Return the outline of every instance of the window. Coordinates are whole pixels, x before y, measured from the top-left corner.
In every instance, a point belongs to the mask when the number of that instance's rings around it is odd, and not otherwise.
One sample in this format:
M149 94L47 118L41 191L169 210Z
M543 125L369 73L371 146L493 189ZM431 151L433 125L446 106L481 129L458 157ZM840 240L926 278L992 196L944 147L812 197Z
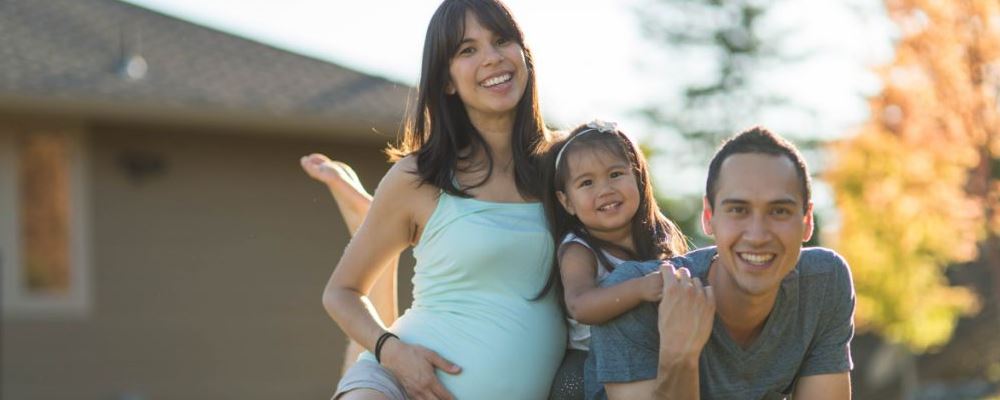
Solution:
M81 135L75 133L55 130L43 131L39 130L23 131L10 129L0 131L0 268L2 275L3 317L39 317L84 316L89 309L90 291L86 226L85 159Z

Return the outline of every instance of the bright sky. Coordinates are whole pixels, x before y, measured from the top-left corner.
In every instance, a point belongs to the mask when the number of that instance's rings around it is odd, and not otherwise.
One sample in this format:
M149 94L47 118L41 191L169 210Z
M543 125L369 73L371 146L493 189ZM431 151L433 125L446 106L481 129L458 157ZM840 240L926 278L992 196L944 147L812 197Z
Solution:
M535 52L542 109L549 124L565 128L594 118L618 121L625 132L644 139L658 133L630 112L651 102L675 103L678 85L709 67L694 60L671 55L642 36L636 16L650 0L506 0L525 32L526 42ZM170 15L414 86L418 78L423 39L428 21L440 0L126 0ZM792 32L787 43L793 50L811 52L808 62L774 71L764 84L768 89L789 96L795 103L814 109L818 115L808 117L786 113L762 116L759 123L780 132L791 129L824 137L841 137L867 118L867 104L863 95L876 93L879 81L869 72L873 66L886 63L891 53L890 31L879 0L784 0L769 15L769 29ZM678 190L699 193L698 178Z

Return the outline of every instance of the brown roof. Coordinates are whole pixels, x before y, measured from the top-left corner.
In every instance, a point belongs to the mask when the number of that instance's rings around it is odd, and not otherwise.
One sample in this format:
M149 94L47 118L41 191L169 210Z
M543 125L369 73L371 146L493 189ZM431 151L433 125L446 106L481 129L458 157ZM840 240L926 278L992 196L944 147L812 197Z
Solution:
M377 129L384 133L396 133L411 87L201 26L116 0L0 0L0 110L14 111L39 110L109 118L181 118L192 121L216 119L288 127L297 123L304 128L344 131ZM131 76L126 67L133 60Z

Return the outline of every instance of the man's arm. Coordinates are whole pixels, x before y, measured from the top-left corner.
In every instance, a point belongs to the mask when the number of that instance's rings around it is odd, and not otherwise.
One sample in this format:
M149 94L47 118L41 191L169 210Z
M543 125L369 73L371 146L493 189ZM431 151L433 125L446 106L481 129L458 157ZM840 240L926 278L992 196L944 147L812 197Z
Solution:
M653 399L652 395L656 392L656 379L621 383L608 383L604 385L607 396L609 400L644 399Z
M653 400L676 399L686 399L695 400L700 397L699 376L699 360L700 354L710 335L714 319L715 305L714 295L710 287L703 287L699 279L691 277L689 271L685 268L675 269L671 264L663 264L660 269L664 282L663 297L658 308L659 353L657 363L657 373L655 379L618 383L605 383L605 389L609 399L648 399Z
M715 312L715 298L711 287L704 287L698 278L692 278L688 269L684 268L676 269L671 265L665 265L660 268L664 282L664 293L658 311L658 327L660 334L660 348L657 379L653 399L690 399L695 400L700 398L699 375L699 357L711 333Z
M850 271L845 261L837 254L828 250L811 250L809 261L827 263L834 273L824 297L824 308L820 314L821 322L813 344L802 365L794 391L794 398L815 399L851 399L850 371L853 366L850 351L850 345L854 331L853 317L856 299Z
M656 379L619 383L608 383L604 385L609 400L619 400L646 399L653 400L676 399L690 399L694 400L700 397L698 361L697 355L693 360L688 359L680 362L666 363L660 362Z
M849 372L841 373L816 375L801 377L796 385L793 398L798 399L842 400L845 399L851 399L851 385Z

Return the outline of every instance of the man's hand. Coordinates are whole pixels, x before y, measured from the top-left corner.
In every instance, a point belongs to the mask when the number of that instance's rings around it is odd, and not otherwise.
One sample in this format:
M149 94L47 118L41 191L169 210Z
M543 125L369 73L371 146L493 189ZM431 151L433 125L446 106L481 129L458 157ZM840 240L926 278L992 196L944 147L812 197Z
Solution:
M668 262L660 266L663 280L663 294L658 311L658 328L660 335L660 346L658 372L654 390L649 399L676 399L695 400L700 398L699 375L699 356L711 333L715 310L715 300L711 287L704 287L699 279L691 277L690 272L685 268L676 269Z
M715 314L715 299L711 286L704 286L698 278L692 278L689 271L685 268L675 269L670 263L665 263L660 266L663 280L663 294L658 311L658 326L661 344L660 348L661 360L663 356L680 357L697 357L706 343L711 332Z

